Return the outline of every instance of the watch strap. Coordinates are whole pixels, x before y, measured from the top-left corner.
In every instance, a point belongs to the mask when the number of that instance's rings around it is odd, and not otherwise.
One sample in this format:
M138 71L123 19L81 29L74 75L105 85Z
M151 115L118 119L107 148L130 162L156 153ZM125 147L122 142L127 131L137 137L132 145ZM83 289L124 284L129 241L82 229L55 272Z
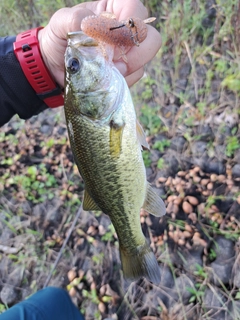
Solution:
M39 43L37 35L39 30L44 27L39 27L18 34L14 43L14 50L15 54L28 81L32 87L35 91L38 97L43 100L45 104L46 104L51 108L62 106L64 104L64 100L62 94L61 88L56 84L47 68L44 63L41 55Z

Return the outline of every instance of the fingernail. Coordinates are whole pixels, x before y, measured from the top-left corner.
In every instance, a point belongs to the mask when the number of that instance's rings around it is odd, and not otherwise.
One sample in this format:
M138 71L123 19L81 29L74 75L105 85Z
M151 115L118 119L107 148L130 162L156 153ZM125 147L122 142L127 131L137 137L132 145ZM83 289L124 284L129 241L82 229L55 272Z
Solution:
M126 76L127 74L127 67L126 63L122 62L115 62L114 64L115 66L120 72L123 76Z

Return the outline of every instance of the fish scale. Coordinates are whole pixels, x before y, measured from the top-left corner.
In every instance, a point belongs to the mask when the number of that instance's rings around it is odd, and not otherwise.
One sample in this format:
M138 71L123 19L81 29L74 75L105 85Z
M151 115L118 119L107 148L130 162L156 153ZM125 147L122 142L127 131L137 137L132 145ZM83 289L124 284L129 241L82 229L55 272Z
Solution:
M140 217L141 206L159 217L165 213L165 207L163 202L153 191L147 182L145 169L141 153L142 147L138 136L142 131L137 123L135 111L127 85L124 79L105 54L110 50L114 50L110 46L102 52L92 38L92 48L90 39L81 32L69 36L68 45L65 56L66 74L65 99L64 107L71 147L80 173L85 183L85 187L83 207L86 210L100 210L109 216L115 228L119 241L120 253L124 276L133 280L143 276L155 283L160 283L160 273L157 261L147 242L141 228ZM71 59L79 59L79 63ZM95 58L99 63L93 63ZM86 47L86 38L89 43Z

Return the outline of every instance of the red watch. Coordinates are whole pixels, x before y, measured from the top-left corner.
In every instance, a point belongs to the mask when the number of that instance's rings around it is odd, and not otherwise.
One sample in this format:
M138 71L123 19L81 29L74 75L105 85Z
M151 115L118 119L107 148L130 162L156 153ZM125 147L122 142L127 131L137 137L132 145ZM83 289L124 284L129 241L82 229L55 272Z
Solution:
M46 67L41 56L39 44L37 36L39 30L44 27L38 27L21 33L17 35L16 40L13 45L15 54L27 79L39 98L43 100L50 108L53 108L61 106L64 104L64 100L62 94L61 88L56 84L47 68Z

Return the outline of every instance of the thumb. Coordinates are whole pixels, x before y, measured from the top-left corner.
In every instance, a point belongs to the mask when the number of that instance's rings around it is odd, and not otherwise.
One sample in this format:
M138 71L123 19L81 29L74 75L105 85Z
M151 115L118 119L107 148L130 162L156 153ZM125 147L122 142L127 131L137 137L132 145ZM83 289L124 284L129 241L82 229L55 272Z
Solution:
M56 82L62 86L64 85L64 55L67 45L67 40L66 40L68 32L78 31L81 30L81 23L82 19L94 13L90 10L80 6L76 6L71 8L63 8L59 10L54 14L45 28L39 31L38 36L42 56L45 63Z
M61 39L66 39L67 35L68 32L79 31L81 30L81 21L87 16L95 14L90 10L86 8L79 5L71 8L63 8L57 11L52 17L47 27L49 27L52 33L56 36Z

